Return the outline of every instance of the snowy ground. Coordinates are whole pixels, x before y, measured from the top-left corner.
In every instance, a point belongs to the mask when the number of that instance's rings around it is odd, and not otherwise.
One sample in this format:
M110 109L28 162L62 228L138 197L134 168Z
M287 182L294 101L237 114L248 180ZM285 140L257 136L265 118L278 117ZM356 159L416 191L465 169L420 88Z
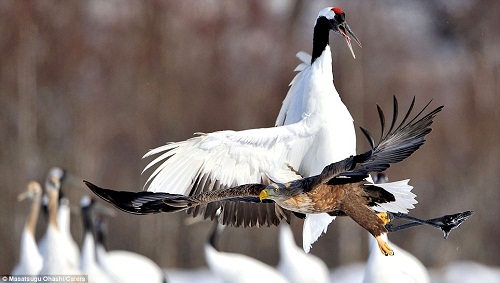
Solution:
M429 269L432 283L500 283L500 268L487 266L473 262L465 261L461 261L452 263L443 268L437 269ZM173 283L190 283L194 282L207 283L223 283L217 278L207 269L182 270L168 269L164 271L167 273L168 282ZM354 283L361 283L363 278L364 263L356 263L336 268L331 271L331 282Z

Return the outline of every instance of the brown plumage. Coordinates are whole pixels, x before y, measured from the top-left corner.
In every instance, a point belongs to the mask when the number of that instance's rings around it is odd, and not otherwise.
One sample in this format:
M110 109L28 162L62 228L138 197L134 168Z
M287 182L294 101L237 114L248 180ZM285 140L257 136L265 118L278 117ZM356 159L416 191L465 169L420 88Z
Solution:
M292 213L300 217L307 213L319 213L326 212L334 216L349 216L378 239L381 251L386 254L392 254L392 250L378 237L387 231L384 226L387 222L373 211L372 206L396 201L396 197L381 186L368 183L365 179L370 172L382 172L392 164L399 162L408 157L425 142L424 138L431 131L430 127L436 114L441 111L442 105L418 119L429 103L412 119L407 121L414 105L414 99L401 122L396 126L398 111L397 101L394 97L393 119L388 131L384 134L385 120L383 111L377 106L383 132L377 146L368 131L361 129L372 145L372 149L362 154L350 157L325 167L321 174L283 184L277 183L248 184L231 188L215 190L189 196L165 193L116 191L100 188L88 182L85 182L94 193L124 211L135 214L146 214L186 210L191 214L196 215L198 209L203 208L205 217L214 218L218 209L222 208L220 220L223 224L237 226L277 225L282 219L289 220Z

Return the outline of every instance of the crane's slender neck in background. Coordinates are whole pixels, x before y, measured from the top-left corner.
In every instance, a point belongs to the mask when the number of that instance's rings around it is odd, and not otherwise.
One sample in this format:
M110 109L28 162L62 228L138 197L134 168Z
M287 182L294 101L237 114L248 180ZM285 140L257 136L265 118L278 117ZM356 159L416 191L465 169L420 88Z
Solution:
M39 213L41 200L41 194L35 194L37 195L33 196L31 207L31 212L27 221L26 224L27 227L30 232L33 236L35 233L36 225Z

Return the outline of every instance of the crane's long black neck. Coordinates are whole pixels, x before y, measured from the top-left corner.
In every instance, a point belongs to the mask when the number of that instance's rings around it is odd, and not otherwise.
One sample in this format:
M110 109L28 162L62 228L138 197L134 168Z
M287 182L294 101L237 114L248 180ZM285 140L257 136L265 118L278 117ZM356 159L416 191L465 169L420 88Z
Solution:
M84 236L87 232L91 232L91 234L93 229L92 225L92 221L90 213L90 204L89 206L83 207L81 208L82 216L84 231L83 230Z
M331 25L329 21L326 17L319 17L314 28L313 39L313 47L311 63L312 65L316 59L320 57L325 50L326 47L329 43L329 32L331 28Z
M105 220L100 217L97 217L94 223L95 233L95 239L96 245L100 245L104 247L105 237L104 230Z
M218 251L220 250L219 247L219 243L220 237L225 228L225 226L219 223L217 218L214 222L215 222L210 234L209 238L209 242L212 247Z

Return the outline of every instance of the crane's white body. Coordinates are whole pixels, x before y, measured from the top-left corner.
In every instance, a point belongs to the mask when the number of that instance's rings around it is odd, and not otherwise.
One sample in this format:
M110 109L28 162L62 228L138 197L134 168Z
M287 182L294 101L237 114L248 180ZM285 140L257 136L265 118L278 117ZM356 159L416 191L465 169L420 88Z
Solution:
M79 267L83 275L87 275L89 282L102 283L108 283L115 282L112 277L105 271L103 269L97 260L96 249L96 242L94 236L94 223L92 211L96 204L87 196L81 197L80 204L81 214L83 222L84 234L82 245L81 255Z
M43 262L43 267L39 274L42 275L77 275L81 274L80 270L71 263L67 256L67 251L65 246L60 244L64 241L64 239L57 227L51 224L49 224L45 233L46 249L42 252Z
M213 246L207 243L204 248L206 262L212 272L225 283L251 283L255 282L266 283L284 283L289 282L276 269L255 259L244 255L217 251Z
M80 251L78 246L71 235L70 226L71 209L69 204L69 200L65 198L62 198L59 205L57 218L58 226L62 236L62 242L66 247L67 255L72 264L76 267L79 262L80 258Z
M19 262L12 271L11 275L37 275L41 271L43 264L43 259L39 251L33 236L25 226L21 235L20 250L20 257Z
M329 271L327 265L319 258L311 254L305 253L303 249L298 247L295 242L292 231L289 225L282 224L280 228L279 245L280 249L280 260L278 266L278 270L287 278L290 283L324 283L329 282Z
M60 186L60 179L54 176L49 176L45 190L48 197L48 218L49 222L44 236L45 248L40 250L43 258L43 267L39 275L77 275L82 274L70 259L67 252L67 245L65 245L65 238L58 228L57 217L59 203L58 202L58 198Z
M408 252L397 246L393 243L389 242L387 235L383 234L383 240L387 242L394 251L394 256L384 256L380 251L375 238L371 235L368 236L370 243L370 254L365 269L363 283L404 283L426 283L430 282L430 278L428 272L422 263L414 256Z
M58 207L57 216L57 221L59 236L59 245L63 247L64 253L72 267L78 267L80 259L80 251L78 246L72 237L70 230L70 210L69 203L67 199L62 198ZM47 254L48 245L47 240L47 234L41 238L38 245L41 253Z
M106 272L97 261L95 241L91 231L86 231L82 245L82 249L80 263L80 269L83 275L88 275L89 282L102 283L120 282L113 280L113 277Z
M126 283L146 282L157 283L164 282L164 273L158 265L150 259L142 255L127 251L111 251L107 252L103 246L98 244L96 248L98 262L103 271L109 276L112 277L115 282Z
M69 261L71 265L76 268L78 267L80 259L80 252L79 248L77 244L74 240L71 234L70 228L71 214L70 204L67 198L63 197L59 199L57 214L57 226L61 236L60 239L60 245L64 247L65 254ZM50 179L53 178L58 180L60 185L64 177L65 173L63 169L59 167L53 167L48 172L45 185L47 186ZM39 244L39 248L42 253L46 254L47 242L45 237L40 240ZM61 190L60 186L58 189Z

